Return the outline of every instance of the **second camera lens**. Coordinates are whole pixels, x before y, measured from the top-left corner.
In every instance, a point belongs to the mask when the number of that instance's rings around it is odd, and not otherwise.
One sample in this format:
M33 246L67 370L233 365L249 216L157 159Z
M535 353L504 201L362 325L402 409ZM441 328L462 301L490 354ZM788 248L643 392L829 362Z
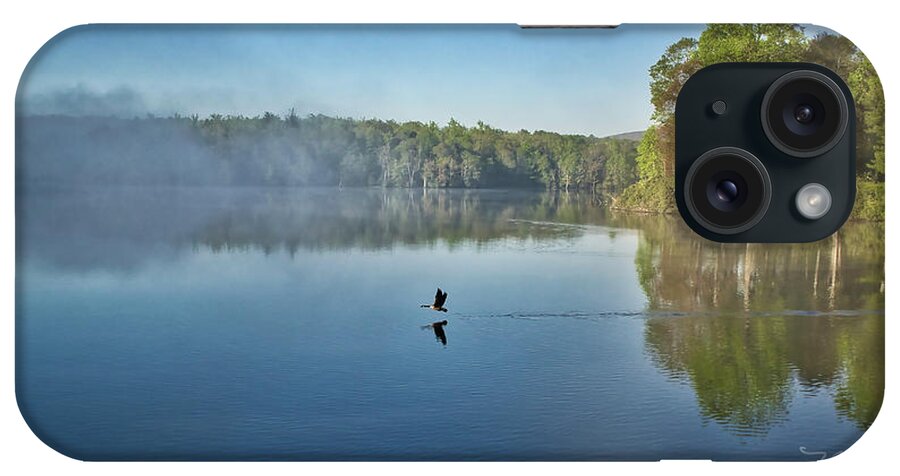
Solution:
M843 137L849 118L848 103L844 93L833 80L821 73L805 70L798 70L784 75L773 82L763 98L761 116L763 128L770 141L780 150L792 156L804 158L813 157L826 153Z
M732 234L739 233L752 227L764 216L769 204L771 193L771 185L769 177L762 163L753 155L742 149L730 147L723 147L708 151L699 157L687 172L684 193L687 208L696 221L705 228L718 234Z

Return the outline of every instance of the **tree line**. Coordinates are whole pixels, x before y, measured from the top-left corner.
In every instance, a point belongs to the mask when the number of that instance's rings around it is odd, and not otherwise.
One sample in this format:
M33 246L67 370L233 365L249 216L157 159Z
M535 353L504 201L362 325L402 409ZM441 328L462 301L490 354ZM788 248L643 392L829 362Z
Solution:
M268 113L256 117L213 115L203 118L196 116L150 117L130 119L39 116L18 118L24 161L16 168L21 177L32 182L256 185L261 186L376 186L422 188L544 187L553 190L583 190L616 196L636 180L636 141L622 138L605 138L540 131L505 132L480 122L470 128L452 119L444 127L432 122L398 122L389 120L338 118L318 114L301 116L292 111L284 116Z
M229 168L244 172L256 182L281 185L317 185L455 188L541 186L551 189L580 189L618 194L635 180L636 142L628 140L537 131L505 132L479 121L474 127L467 127L452 118L444 127L432 122L399 122L388 120L335 118L322 115L299 116L293 111L283 117L270 113L255 117L213 115L204 119L194 116L187 119L191 127Z

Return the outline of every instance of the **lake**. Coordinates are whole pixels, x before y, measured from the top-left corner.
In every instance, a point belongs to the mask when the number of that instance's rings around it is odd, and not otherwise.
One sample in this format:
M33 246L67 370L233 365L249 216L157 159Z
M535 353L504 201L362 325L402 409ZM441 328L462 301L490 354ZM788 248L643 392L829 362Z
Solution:
M20 186L17 206L16 381L19 404L31 427L49 446L79 459L405 459L766 459L809 460L835 455L853 443L872 422L880 406L884 381L884 224L850 223L837 235L817 243L786 245L723 245L697 238L674 216L645 216L609 211L589 194L486 190L179 188L45 189ZM433 299L437 286L448 292L447 314L419 307ZM428 325L446 318L444 345Z

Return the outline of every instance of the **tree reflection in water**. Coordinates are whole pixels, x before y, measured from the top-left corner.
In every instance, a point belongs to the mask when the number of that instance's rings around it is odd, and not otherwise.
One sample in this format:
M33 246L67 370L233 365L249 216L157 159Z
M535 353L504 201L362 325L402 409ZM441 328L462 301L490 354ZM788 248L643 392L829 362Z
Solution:
M657 366L672 378L689 383L694 389L704 417L722 424L739 435L762 434L787 417L787 408L794 397L824 391L832 394L837 412L865 429L872 423L881 404L884 382L884 330L883 299L884 227L876 223L850 223L829 239L807 244L718 244L694 236L676 218L622 217L622 221L640 229L640 242L635 261L642 290L647 294L649 311L687 311L684 317L650 317L645 326L646 349Z

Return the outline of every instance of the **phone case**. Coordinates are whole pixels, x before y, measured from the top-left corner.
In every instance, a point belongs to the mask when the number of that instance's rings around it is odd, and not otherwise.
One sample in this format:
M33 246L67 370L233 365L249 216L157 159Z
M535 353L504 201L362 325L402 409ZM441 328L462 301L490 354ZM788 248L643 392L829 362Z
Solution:
M16 391L21 413L37 437L58 452L82 460L814 460L835 456L852 445L872 423L881 405L884 385L884 106L882 88L870 62L849 40L823 27L773 24L566 28L484 25L85 25L63 31L37 52L22 76L16 99ZM673 205L674 105L681 85L700 68L721 62L810 62L833 69L850 87L856 107L857 199L851 220L826 240L801 244L720 244L690 232Z

